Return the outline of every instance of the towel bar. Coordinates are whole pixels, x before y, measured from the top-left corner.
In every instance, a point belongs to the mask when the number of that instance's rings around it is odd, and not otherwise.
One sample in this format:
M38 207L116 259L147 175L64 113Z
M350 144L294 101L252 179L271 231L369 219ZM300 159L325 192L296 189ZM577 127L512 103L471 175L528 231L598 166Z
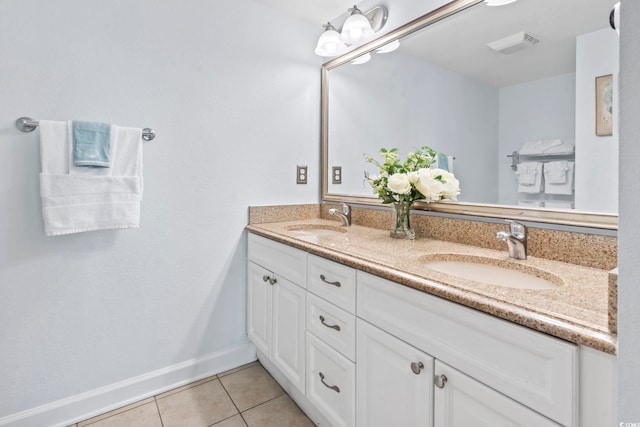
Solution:
M34 131L39 124L39 122L29 117L21 117L15 121L17 129L23 132L30 132ZM142 138L146 141L150 141L154 139L156 135L156 133L153 129L149 128L144 128L142 131Z

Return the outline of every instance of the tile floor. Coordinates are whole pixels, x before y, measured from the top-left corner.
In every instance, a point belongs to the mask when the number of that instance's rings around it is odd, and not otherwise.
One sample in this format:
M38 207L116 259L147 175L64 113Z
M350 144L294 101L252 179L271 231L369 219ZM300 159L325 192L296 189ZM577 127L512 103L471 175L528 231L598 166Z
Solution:
M314 425L261 365L257 361L234 369L152 397L70 426L76 427L217 427L313 427Z

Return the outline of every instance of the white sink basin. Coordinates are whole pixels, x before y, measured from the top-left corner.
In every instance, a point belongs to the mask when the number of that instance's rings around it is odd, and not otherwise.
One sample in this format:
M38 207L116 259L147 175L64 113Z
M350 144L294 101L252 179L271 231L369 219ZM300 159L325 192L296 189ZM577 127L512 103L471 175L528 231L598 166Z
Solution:
M426 267L451 276L476 282L498 286L522 289L555 289L563 284L563 279L548 272L526 265L526 261L513 262L513 261L458 254L436 254L422 257Z
M288 231L290 231L299 236L326 236L337 235L348 232L346 231L348 230L344 227L320 224L315 224L312 223L308 224L299 224L288 227Z

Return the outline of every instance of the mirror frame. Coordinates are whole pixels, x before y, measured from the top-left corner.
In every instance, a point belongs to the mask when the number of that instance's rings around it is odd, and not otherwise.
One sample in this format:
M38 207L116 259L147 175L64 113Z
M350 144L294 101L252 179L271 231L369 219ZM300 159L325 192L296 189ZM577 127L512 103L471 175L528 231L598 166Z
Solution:
M365 205L382 206L381 200L373 197L341 195L328 192L328 133L329 85L328 74L330 70L347 63L359 56L428 26L463 10L482 2L484 0L455 0L398 28L344 54L322 64L321 83L321 166L322 173L321 194L321 200L325 202L349 203ZM618 226L618 215L582 211L554 210L539 208L525 208L514 206L460 202L438 202L428 203L417 201L414 205L414 209L451 214L498 218L505 218L545 223L617 230Z

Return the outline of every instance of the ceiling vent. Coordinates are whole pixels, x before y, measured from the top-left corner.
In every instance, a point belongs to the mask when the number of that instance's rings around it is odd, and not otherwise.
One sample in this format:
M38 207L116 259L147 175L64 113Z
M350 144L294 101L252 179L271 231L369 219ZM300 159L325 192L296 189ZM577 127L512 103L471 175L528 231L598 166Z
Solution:
M520 32L487 44L488 47L503 54L510 54L525 49L534 45L540 41L540 40L524 32Z

